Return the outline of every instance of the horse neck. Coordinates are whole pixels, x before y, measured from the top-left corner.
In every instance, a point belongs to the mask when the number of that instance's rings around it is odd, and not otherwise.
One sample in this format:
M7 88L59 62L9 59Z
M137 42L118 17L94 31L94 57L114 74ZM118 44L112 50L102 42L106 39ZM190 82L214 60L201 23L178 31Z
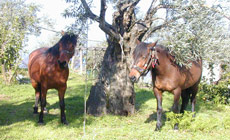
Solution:
M56 44L52 47L47 50L48 54L53 57L55 58L59 58L59 52L60 54L59 49L59 44L58 43Z
M169 57L167 53L168 52L162 51L158 52L157 51L158 62L157 66L155 68L156 70L155 71L158 75L162 75L165 74L166 71L171 64Z

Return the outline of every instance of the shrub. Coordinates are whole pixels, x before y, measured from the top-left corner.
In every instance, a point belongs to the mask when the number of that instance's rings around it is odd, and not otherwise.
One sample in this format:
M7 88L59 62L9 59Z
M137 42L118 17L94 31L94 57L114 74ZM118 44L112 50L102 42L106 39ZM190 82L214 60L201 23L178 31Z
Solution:
M204 101L210 101L217 104L219 103L224 104L229 104L230 102L230 89L228 87L228 82L222 82L217 85L210 85L205 83L201 83L200 86L200 95Z

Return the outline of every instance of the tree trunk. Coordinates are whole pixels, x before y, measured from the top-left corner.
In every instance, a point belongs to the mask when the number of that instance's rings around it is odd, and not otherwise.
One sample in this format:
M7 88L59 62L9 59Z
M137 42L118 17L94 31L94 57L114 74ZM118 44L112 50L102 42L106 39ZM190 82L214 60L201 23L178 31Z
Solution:
M99 26L108 36L107 43L108 41L108 47L105 53L102 64L98 79L91 89L89 97L87 101L87 113L93 115L98 116L109 113L117 115L132 115L135 111L135 99L134 84L130 80L128 76L132 58L131 55L136 45L136 40L138 39L141 41L144 37L157 30L165 25L160 25L153 28L147 35L147 32L150 28L152 24L152 18L158 9L153 7L154 1L151 4L143 20L137 20L135 13L135 7L139 2L139 0L127 1L119 1L117 7L117 11L113 13L113 21L111 25L105 21L106 0L101 0L101 6L100 17L93 14L85 0L81 0L83 5L87 12L87 16L93 20L99 22Z
M109 45L105 53L102 64L101 70L99 74L99 77L96 83L92 86L89 97L87 101L87 113L92 115L97 116L103 115L109 113L117 115L129 115L134 113L135 111L135 96L133 83L130 80L128 76L129 70L128 66L128 61L126 61L126 57L122 54L121 50L120 45L118 42L114 42L109 39L108 38L108 43Z

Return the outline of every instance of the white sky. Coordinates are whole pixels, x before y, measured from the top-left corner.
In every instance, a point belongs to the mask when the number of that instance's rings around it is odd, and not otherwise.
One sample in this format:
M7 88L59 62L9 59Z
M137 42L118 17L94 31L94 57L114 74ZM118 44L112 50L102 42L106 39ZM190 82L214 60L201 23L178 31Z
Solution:
M61 31L64 30L65 32L65 27L73 23L74 19L69 18L65 18L60 14L63 13L64 9L68 7L68 4L64 1L66 0L26 0L27 3L33 3L37 4L41 6L41 9L38 15L39 16L45 16L49 18L55 23L54 26L53 30L57 31ZM41 30L41 32L40 36L36 37L37 36L30 36L29 38L28 45L29 46L24 49L28 50L28 53L39 47L39 42L49 42L49 38L50 39L57 34L56 33L44 30ZM98 27L98 23L94 22L89 28L88 39L91 40L105 41L105 35L103 31ZM113 7L109 6L106 12L106 21L110 23L112 22L112 8ZM99 15L100 9L100 3L99 1L95 3L94 2L94 7L95 8L91 9L96 15ZM147 10L146 4L152 2L149 0L143 0L138 4L142 6L141 11L146 10ZM93 44L94 42L89 42L89 46Z
M67 9L68 5L65 1L66 0L28 0L25 2L30 3L35 3L41 6L41 9L38 15L39 16L45 16L52 20L54 24L54 26L53 30L58 31L65 31L66 27L66 26L71 25L72 22L73 24L74 19L70 18L65 18L61 15L65 9L66 7ZM28 46L26 49L29 53L35 49L39 47L39 42L49 42L49 38L50 39L57 34L56 33L44 30L41 30L41 32L40 36L37 37L32 35L32 36L29 37ZM93 40L97 40L101 41L105 40L105 37L104 32L103 32L99 29L98 24L94 24L90 26L89 31L89 39Z

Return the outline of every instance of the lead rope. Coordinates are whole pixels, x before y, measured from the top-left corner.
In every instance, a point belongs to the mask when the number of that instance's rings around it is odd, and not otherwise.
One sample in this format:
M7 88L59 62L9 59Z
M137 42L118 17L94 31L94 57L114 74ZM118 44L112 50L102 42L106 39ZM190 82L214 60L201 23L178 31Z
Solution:
M85 134L86 134L85 130L86 120L86 101L87 87L88 89L87 84L87 80L88 82L87 75L87 48L86 51L86 56L85 60L86 58L85 63L85 87L84 102L84 116L83 129L84 137L85 139Z
M124 51L124 46L123 48L124 42L123 38L119 33L120 38L119 45L120 43L121 51L121 55L122 59L121 57L123 63Z
M87 84L87 60L88 46L88 42L87 40L86 42L86 47L87 47L86 51L85 66L85 86L84 101L84 116L83 127L83 131L84 135L83 138L85 138L86 132L85 128L86 122L86 101L87 87L88 89ZM87 21L87 39L88 41L88 19Z
M126 57L124 53L124 41L123 37L119 34L120 38L119 45L120 43L121 51L121 60L123 64L124 62L124 58L125 56ZM127 66L127 59L125 57L126 62L125 61L125 66L126 78L126 82L125 80L126 84L127 86L127 80L128 76L126 75L128 75Z

